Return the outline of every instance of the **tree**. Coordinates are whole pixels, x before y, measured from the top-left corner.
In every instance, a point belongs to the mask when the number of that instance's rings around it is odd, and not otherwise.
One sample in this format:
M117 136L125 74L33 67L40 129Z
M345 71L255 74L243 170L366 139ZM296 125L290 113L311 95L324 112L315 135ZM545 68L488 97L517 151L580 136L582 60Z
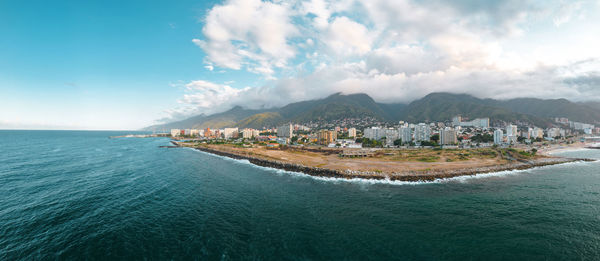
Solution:
M440 137L439 134L435 134L433 135L432 135L430 139L436 143L438 142Z
M489 134L485 133L486 134L477 134L471 137L471 141L473 142L480 143L484 143L493 142L493 136Z
M436 142L428 141L421 141L421 146L437 146L437 143Z
M291 138L291 142L293 143L296 143L298 140L298 136L294 136Z
M395 139L393 143L395 146L399 146L402 145L402 139L397 139L396 140Z

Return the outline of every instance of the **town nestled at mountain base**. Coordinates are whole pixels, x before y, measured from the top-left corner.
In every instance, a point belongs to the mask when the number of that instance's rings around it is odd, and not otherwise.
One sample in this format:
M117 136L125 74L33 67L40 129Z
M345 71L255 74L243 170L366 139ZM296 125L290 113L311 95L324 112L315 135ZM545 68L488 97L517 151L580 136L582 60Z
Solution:
M587 115L573 115L578 119L590 119L596 123L599 116L591 105L574 103L564 100L542 100L522 99L534 113L517 112L520 105L515 101L480 100L467 95L433 94L407 105L377 104L367 94L347 95L335 94L325 99L291 104L285 107L264 112L235 108L216 117L201 116L203 120L192 125L199 126L212 123L217 125L222 124L215 120L236 113L241 119L227 127L185 128L172 128L165 135L171 137L176 146L190 147L222 156L245 159L258 165L302 172L313 175L346 178L361 178L403 180L425 180L550 165L586 159L568 159L547 155L550 150L570 148L593 147L600 138L594 137L600 130L593 123L574 121L566 117L543 117L536 106L551 106L555 103L562 104L565 114L570 116L569 106ZM274 126L266 125L258 128L232 126L252 125L265 113L276 114L277 121L261 121L266 124L271 124L293 117L299 119ZM402 115L408 119L422 119L436 110L444 110L436 115L446 115L453 112L461 113L445 119L430 117L422 122L413 122L402 120L394 122L389 119ZM443 103L431 103L443 96L454 101ZM506 107L505 103L513 104L516 109L510 110ZM394 113L384 110L393 108L403 111ZM242 117L243 112L251 112L250 116ZM191 124L185 121L177 124ZM315 114L315 106L320 114ZM482 115L489 111L490 116Z

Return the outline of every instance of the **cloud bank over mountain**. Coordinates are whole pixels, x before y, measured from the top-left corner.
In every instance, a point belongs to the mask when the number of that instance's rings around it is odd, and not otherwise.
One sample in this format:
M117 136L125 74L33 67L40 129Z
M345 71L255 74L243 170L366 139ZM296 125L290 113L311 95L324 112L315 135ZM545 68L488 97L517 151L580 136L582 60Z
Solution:
M281 1L232 0L214 5L202 18L201 35L191 40L204 54L205 69L226 75L230 73L238 86L201 79L194 80L183 85L186 93L179 101L180 107L168 111L170 120L186 115L224 111L236 105L254 109L282 106L291 102L321 98L336 92L349 93L366 93L379 102L409 102L432 92L466 93L483 98L505 99L518 97L563 98L574 100L591 100L600 98L600 17L600 1L481 1L467 0L455 1L425 0L420 1L400 0ZM252 83L237 82L234 75L241 71L251 73L258 80Z

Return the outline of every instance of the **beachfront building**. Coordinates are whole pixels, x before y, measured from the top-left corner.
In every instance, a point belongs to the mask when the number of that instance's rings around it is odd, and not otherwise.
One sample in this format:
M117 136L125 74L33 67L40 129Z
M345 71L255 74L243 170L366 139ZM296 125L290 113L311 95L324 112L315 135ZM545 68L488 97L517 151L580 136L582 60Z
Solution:
M287 124L277 127L277 137L286 138L291 138L293 134L293 128L291 124Z
M319 144L326 145L333 143L337 140L337 133L336 131L326 130L320 130L317 134L317 140Z
M414 137L416 141L430 141L431 134L431 130L430 126L424 123L419 123L419 124L415 126Z
M532 139L543 138L544 134L544 133L543 129L536 127L532 129L531 128L530 139Z
M224 128L223 133L224 138L226 139L237 138L238 134L238 128Z
M172 137L175 137L180 136L181 130L179 129L171 129L171 131L170 132Z
M356 137L356 128L351 128L349 129L348 130L348 137Z
M439 135L440 137L440 144L443 145L453 145L458 143L457 134L456 130L453 128L447 127L442 130L441 130Z
M193 136L199 136L199 130L197 129L190 129L190 135Z
M563 129L559 128L551 128L547 130L547 135L546 135L548 138L563 137L565 136L565 131Z
M502 130L501 129L497 129L496 131L495 129L493 136L494 140L494 144L499 145L501 145L503 142L504 134Z

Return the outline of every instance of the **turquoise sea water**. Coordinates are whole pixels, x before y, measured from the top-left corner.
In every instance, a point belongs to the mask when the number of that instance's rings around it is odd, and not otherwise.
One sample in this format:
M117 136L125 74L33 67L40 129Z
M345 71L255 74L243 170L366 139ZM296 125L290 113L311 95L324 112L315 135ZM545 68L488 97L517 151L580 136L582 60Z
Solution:
M0 260L71 259L109 259L296 260L600 260L600 162L574 163L515 172L506 172L469 178L464 177L432 183L381 183L320 179L299 174L257 167L246 162L223 158L189 149L165 149L157 146L170 144L165 138L142 139L136 138L107 139L112 135L125 134L117 132L58 131L0 131ZM571 156L600 158L600 151L584 150L564 154Z

